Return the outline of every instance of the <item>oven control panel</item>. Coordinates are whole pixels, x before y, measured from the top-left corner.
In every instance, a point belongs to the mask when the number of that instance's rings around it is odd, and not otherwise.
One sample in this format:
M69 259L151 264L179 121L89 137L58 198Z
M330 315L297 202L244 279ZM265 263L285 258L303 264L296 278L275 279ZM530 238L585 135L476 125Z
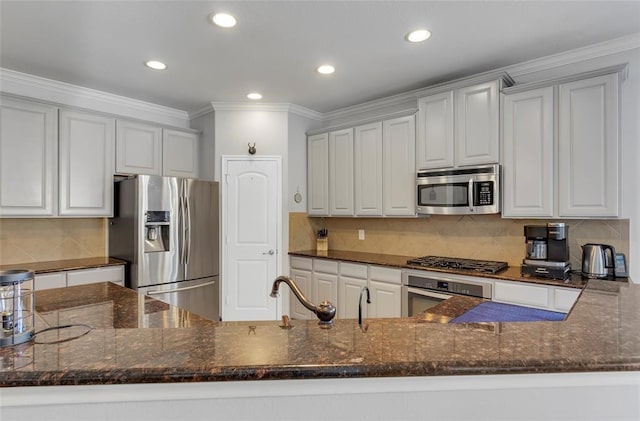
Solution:
M465 281L459 281L440 279L430 277L413 275L408 275L406 285L410 287L436 291L453 293L454 294L470 296L482 298L491 298L490 285L479 283L478 284Z

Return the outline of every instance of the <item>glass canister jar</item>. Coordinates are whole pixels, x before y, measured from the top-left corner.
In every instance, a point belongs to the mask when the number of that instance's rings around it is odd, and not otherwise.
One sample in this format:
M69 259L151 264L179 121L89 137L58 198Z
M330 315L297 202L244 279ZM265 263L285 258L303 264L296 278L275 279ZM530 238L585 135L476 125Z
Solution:
M35 310L35 306L33 290L33 283L34 275L33 271L27 270L19 269L17 270L10 270L0 271L0 346L11 346L29 341L32 337L34 332Z

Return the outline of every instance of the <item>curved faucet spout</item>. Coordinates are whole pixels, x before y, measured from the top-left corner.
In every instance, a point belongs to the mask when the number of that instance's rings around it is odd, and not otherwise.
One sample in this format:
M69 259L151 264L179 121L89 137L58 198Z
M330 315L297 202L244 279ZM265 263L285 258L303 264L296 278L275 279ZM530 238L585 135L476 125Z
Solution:
M278 296L279 285L283 282L287 284L296 297L303 305L305 307L314 313L319 319L321 324L330 325L334 322L332 320L336 313L336 308L329 301L323 301L317 306L312 303L307 299L293 280L286 276L279 276L274 281L270 296L274 298Z

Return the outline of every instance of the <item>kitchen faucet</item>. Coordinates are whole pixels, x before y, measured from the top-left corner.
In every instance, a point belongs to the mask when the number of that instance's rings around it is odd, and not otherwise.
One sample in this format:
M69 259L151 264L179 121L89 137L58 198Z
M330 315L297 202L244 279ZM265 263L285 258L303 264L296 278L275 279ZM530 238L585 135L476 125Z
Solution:
M366 290L367 300L367 304L371 304L369 287L365 286L361 290L359 298L358 317L358 324L361 330L362 330L362 300L363 294Z
M270 296L276 298L278 295L279 284L283 282L287 284L296 297L302 304L305 307L314 313L318 318L320 327L331 327L333 323L333 319L336 313L336 306L325 300L316 306L309 301L302 293L293 280L286 276L280 276L275 279Z

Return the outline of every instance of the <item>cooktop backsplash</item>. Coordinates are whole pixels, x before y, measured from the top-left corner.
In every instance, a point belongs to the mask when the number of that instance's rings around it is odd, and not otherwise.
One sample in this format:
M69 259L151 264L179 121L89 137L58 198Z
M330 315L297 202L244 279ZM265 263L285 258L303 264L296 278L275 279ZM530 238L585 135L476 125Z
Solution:
M506 261L512 266L519 266L524 256L524 225L543 225L549 222L566 222L569 226L570 251L572 269L580 269L582 254L580 245L587 243L602 243L612 245L616 250L629 256L629 219L603 220L584 219L576 220L523 220L503 219L498 215L456 216L433 216L426 218L312 218L303 213L289 213L289 247L290 251L316 249L315 233L325 227L328 231L329 249L412 256L435 255L476 259ZM357 232L362 228L365 232L365 240L359 240Z

